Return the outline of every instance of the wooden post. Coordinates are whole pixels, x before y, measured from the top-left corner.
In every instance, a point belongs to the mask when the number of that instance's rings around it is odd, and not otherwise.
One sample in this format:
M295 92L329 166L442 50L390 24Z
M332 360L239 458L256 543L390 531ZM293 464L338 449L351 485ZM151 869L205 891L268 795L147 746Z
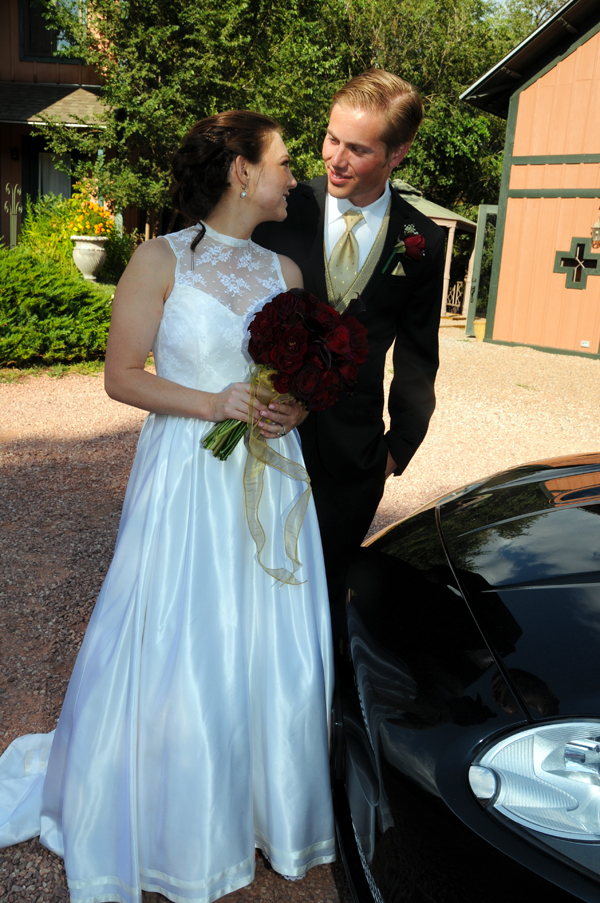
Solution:
M475 337L473 322L475 317L479 287L479 281L487 221L488 217L498 213L498 205L480 205L479 209L476 236L472 260L474 268L469 267L471 274L471 285L469 290L466 311L467 320L465 327L465 335L469 337Z
M450 272L454 240L456 229L456 221L450 224L447 244L445 266L443 284L443 293L441 310L443 316L448 312L446 307L449 290L450 276Z
M470 295L474 263L475 255L475 236L473 236L473 244L470 255L467 274L465 280L464 294L463 295L460 314L465 317L467 313Z

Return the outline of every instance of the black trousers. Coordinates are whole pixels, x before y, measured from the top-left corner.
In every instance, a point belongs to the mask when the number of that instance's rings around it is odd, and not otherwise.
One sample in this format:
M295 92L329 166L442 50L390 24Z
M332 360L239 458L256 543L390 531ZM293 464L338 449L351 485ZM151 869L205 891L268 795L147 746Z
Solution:
M347 482L337 480L328 473L315 455L305 462L312 486L322 541L330 602L334 623L343 612L345 597L347 571L352 560L371 524L384 490L385 472L359 480Z

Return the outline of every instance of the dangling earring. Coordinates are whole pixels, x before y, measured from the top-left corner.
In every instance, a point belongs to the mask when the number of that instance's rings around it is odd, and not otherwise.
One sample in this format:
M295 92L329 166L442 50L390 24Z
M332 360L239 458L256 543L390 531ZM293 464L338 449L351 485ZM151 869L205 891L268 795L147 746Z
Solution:
M247 185L244 185L240 195L241 198L246 198L247 196L247 190L248 183L245 184Z

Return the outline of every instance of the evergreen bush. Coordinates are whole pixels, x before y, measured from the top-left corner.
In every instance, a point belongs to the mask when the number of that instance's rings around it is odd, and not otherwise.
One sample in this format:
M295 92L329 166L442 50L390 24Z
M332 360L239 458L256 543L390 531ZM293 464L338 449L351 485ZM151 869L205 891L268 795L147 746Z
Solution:
M21 366L41 362L49 364L79 361L95 360L104 356L110 319L113 287L86 282L74 267L66 261L37 253L28 244L22 244L13 249L0 248L0 366Z

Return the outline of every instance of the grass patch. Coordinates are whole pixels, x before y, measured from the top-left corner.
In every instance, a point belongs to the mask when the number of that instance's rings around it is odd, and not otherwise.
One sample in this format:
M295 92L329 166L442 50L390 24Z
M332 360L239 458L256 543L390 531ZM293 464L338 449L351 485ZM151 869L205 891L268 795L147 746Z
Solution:
M46 368L39 366L23 368L0 368L0 384L5 383L13 383L18 382L29 376L37 377L46 372L48 368Z
M44 375L54 378L61 378L72 373L89 376L98 376L104 373L104 359L94 361L87 361L68 364L57 364L49 366L39 365L22 368L0 368L0 384L7 384L19 382L28 377L38 377ZM154 368L155 364L152 352L145 362L145 368Z
M528 384L516 383L517 386L525 389L531 391L537 391L539 390L535 387Z
M53 378L60 378L73 373L90 376L98 376L104 372L104 361L86 361L69 364L39 365L21 368L0 368L0 384L19 382L28 377L36 377L47 375Z
M91 376L97 376L104 372L104 361L86 361L70 364L57 364L50 367L46 371L49 376L55 378L59 378L72 373Z

